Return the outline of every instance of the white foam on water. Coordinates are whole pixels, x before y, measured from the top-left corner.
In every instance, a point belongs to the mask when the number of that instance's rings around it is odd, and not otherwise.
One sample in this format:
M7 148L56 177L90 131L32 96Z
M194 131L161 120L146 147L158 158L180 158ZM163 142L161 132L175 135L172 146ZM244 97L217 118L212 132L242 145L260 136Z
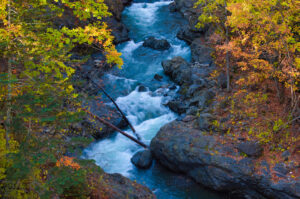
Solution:
M120 134L118 134L113 138L102 140L96 143L87 149L85 150L86 158L95 160L97 164L101 166L106 172L111 173L120 173L126 177L130 177L131 171L135 169L133 165L131 164L130 159L137 151L141 149L140 147L124 136ZM176 115L170 112L170 113L151 119L145 121L135 127L136 130L141 137L143 142L149 144L151 140L155 135L159 128L165 124L175 119ZM132 131L126 131L127 133L132 134Z
M133 86L137 83L137 80L130 79L122 77L117 76L110 74L106 74L106 76L109 80L111 83L111 85L118 85L116 84L122 85L122 87L129 91L131 90Z
M117 98L116 102L122 110L128 117L128 118L133 125L137 125L141 122L145 120L153 118L159 115L162 115L170 112L170 110L164 106L162 104L163 97L161 96L150 96L151 92L140 92L136 89L128 95L124 97L121 97Z
M150 144L151 140L156 134L162 126L176 119L176 115L174 113L170 112L167 114L162 115L162 116L147 120L143 122L139 125L135 126L136 131L141 135L143 140L146 144Z
M127 42L125 46L121 49L120 50L122 53L122 57L125 58L131 58L132 55L135 50L141 46L142 46L143 42L140 42L136 43L132 40L131 40Z
M176 115L173 113L166 107L162 105L163 97L161 96L152 96L150 92L138 92L138 87L127 96L117 98L116 102L134 126L137 132L141 137L143 142L149 145L151 140L162 126L176 119ZM107 173L120 173L128 177L130 176L130 171L134 169L134 167L130 161L131 157L141 148L139 146L121 134L117 133L113 138L101 140L88 148L85 151L86 158L96 160L96 163L102 167ZM127 130L126 133L133 135L131 130Z
M176 56L181 56L185 58L190 54L190 48L189 46L177 45L172 45L172 51L170 55L169 54L168 59L171 59Z
M169 1L160 1L162 2L146 3L135 3L126 9L127 15L131 17L138 26L148 26L152 25L156 22L157 18L156 12L157 12L159 8L163 6L168 5L172 2Z

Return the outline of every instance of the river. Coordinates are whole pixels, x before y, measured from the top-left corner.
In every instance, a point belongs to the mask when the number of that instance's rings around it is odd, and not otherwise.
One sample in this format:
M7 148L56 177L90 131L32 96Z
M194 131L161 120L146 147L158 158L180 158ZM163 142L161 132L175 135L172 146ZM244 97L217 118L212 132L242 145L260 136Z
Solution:
M186 43L176 38L176 34L181 26L183 26L186 22L179 13L170 13L168 6L172 1L157 1L135 0L132 4L124 10L122 18L123 22L130 31L130 41L118 45L117 48L122 54L124 65L122 70L114 69L110 74L106 74L103 79L106 90L115 98L117 103L134 126L138 133L141 137L143 142L149 145L151 140L162 126L179 117L164 105L171 97L175 95L178 88L168 77L164 75L161 63L164 60L169 59L175 56L180 56L189 61L191 57L190 48ZM102 167L106 173L119 173L148 187L154 192L159 199L180 199L184 198L207 199L216 199L221 197L202 187L184 176L170 172L155 161L150 169L146 170L142 170L135 167L130 161L131 157L142 148L120 134L116 133L107 139L97 141L84 150L84 157L90 159L94 159L98 165ZM153 36L160 39L167 39L171 46L170 50L158 51L143 47L143 40L149 36ZM162 82L154 79L155 74L161 75L163 78ZM147 88L147 92L139 92L138 88L142 85ZM124 129L127 133L132 134L129 129Z

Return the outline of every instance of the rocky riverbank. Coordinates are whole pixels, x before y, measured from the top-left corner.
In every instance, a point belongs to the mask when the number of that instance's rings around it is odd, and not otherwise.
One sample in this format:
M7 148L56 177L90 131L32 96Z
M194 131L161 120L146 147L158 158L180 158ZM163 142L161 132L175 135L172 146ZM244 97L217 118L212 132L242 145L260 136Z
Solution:
M182 172L194 179L197 182L209 188L217 191L229 193L231 198L278 198L283 199L300 197L300 179L292 176L299 171L299 163L293 161L289 161L289 151L286 151L280 155L286 160L278 162L274 165L271 165L264 159L262 146L258 143L242 139L231 140L229 143L224 135L227 131L227 127L221 127L217 129L213 124L215 116L213 110L217 105L213 100L217 92L226 87L226 80L225 75L221 74L216 81L209 78L210 74L215 68L211 54L214 50L205 44L213 29L212 27L206 27L200 30L194 28L197 18L197 8L192 7L195 0L176 0L170 6L171 11L179 11L189 21L189 25L181 29L177 36L190 44L192 55L192 60L190 64L181 57L175 57L170 60L163 61L162 64L164 71L172 80L181 86L177 97L167 104L171 109L181 115L178 120L170 123L161 128L158 134L151 142L151 150L156 159L162 164L168 168L176 172Z

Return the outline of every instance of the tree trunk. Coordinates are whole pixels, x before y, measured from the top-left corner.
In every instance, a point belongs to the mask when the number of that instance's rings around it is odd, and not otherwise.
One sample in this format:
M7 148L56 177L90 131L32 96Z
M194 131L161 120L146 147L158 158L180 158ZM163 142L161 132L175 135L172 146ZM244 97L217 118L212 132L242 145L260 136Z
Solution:
M12 90L11 80L12 78L12 60L10 57L8 60L8 79L7 96L7 102L6 125L5 124L6 129L5 133L6 145L6 149L9 150L9 140L10 140L9 136L11 129L11 102L12 94L11 96ZM9 0L7 5L8 9L8 25L10 28L11 24L11 7L10 0ZM10 51L10 47L8 44L7 48L8 52Z
M229 93L230 89L230 67L229 63L230 61L228 47L227 49L226 47L226 68L227 84L227 90ZM224 23L225 28L226 42L227 47L229 43L229 32L228 27ZM225 22L227 21L227 16L228 12L227 11L227 4L226 0L224 1L225 15Z
M136 136L139 141L141 139L139 135L136 132L136 131L133 126L127 118L123 112L119 107L113 98L105 91L103 87L102 87L91 79L90 79L92 82L93 83L98 87L99 87L102 92L108 97L115 106L119 112L122 116L123 118L127 123L132 130L133 132Z
M148 146L142 142L136 139L123 131L117 127L110 123L97 116L93 114L89 111L88 110L83 108L84 111L92 117L96 119L102 123L117 131L131 140L138 144L144 148L148 148Z

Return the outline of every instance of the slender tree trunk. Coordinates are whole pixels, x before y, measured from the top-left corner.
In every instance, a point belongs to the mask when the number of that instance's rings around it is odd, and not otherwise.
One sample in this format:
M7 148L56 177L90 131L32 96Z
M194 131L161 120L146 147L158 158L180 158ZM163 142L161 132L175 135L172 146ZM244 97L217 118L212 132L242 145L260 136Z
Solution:
M119 107L113 98L105 91L103 87L102 87L94 81L95 80L90 79L92 82L93 83L98 87L99 87L102 92L109 98L119 112L122 116L123 118L132 130L133 132L136 136L138 140L141 140L140 136L136 133L136 131L133 126L127 118L123 112Z
M8 60L8 79L7 96L7 102L6 125L6 131L5 135L6 141L6 149L9 150L9 140L10 140L9 136L11 129L11 101L12 95L11 97L12 90L12 86L11 82L12 76L12 60L10 57ZM9 0L7 5L8 9L8 25L10 28L11 24L11 4L10 0ZM10 47L8 44L7 48L8 52L10 51Z
M148 146L142 142L128 134L123 131L117 127L110 123L105 120L104 120L96 115L92 114L91 112L86 109L83 108L84 111L92 117L96 119L102 123L117 131L131 140L138 144L144 148L148 148Z
M230 89L230 61L228 48L226 48L226 68L227 84L227 90L229 93ZM229 43L229 32L228 28L225 23L224 25L225 26L226 42L227 47ZM228 15L227 8L227 4L226 0L224 0L225 16L225 22L227 21L227 13Z

